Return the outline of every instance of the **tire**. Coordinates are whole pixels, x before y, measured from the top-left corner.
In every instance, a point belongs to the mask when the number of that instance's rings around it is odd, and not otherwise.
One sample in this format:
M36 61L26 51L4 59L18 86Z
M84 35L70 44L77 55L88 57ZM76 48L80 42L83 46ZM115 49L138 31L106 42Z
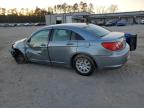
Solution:
M20 51L16 51L15 57L14 57L16 62L18 63L16 64L22 64L26 63L26 60L24 56Z
M94 72L95 68L95 64L91 58L85 55L78 55L74 58L73 65L77 73L84 76L88 76L92 74Z

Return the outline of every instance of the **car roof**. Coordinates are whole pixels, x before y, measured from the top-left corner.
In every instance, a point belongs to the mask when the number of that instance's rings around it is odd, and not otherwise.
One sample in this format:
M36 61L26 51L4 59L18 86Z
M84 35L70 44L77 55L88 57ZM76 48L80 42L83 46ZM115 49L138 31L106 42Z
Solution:
M64 24L59 24L51 25L43 27L43 29L46 28L59 28L63 27L74 28L82 28L88 26L88 24L84 23L62 23Z

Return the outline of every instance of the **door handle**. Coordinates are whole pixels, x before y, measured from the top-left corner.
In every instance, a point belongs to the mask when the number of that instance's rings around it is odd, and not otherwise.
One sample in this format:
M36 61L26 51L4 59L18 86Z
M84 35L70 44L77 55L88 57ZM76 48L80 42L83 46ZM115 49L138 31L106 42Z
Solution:
M42 44L39 46L43 47L46 47L46 44Z
M73 43L68 43L65 45L73 45Z

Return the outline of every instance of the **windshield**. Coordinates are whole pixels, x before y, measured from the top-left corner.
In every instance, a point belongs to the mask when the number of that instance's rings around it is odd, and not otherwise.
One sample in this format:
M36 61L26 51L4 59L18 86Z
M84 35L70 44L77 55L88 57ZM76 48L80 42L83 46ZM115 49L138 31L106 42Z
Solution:
M83 28L89 32L93 33L94 35L98 37L102 37L110 33L110 31L106 29L96 25L92 24L88 24L87 26L83 27Z

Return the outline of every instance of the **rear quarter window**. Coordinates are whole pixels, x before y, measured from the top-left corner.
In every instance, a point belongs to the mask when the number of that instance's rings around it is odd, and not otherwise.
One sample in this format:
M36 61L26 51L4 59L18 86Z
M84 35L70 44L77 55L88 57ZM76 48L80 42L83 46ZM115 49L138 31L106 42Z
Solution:
M71 36L71 40L84 40L84 38L78 34L74 32L72 32Z

